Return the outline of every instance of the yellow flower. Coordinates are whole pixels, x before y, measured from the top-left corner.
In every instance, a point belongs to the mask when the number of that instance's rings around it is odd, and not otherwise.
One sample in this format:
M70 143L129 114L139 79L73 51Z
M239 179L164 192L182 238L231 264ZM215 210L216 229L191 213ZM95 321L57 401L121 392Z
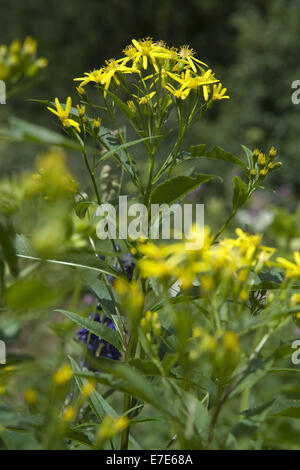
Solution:
M188 88L181 87L180 89L176 89L174 86L169 83L166 86L165 84L165 89L172 93L175 98L185 100L188 96L190 92L190 89Z
M75 418L76 412L75 408L71 406L67 406L63 411L62 415L63 421L67 423L71 422Z
M230 98L227 94L226 96L227 88L222 88L222 84L220 82L218 85L214 84L213 87L213 92L212 99L215 100L229 99Z
M36 390L30 388L25 391L25 401L28 403L26 404L32 405L36 404L38 397Z
M264 166L266 163L266 157L264 153L260 152L258 156L258 163L260 166Z
M44 57L40 57L35 63L37 67L41 69L46 68L48 64L48 60Z
M294 259L295 263L293 263L279 256L276 260L279 266L280 267L284 268L286 271L286 277L288 278L299 277L300 275L300 254L298 251L294 252Z
M99 118L93 120L93 127L96 131L97 130L100 128L101 124L101 118L97 117Z
M82 87L91 82L95 82L97 84L101 84L103 70L105 69L101 68L97 69L90 72L86 72L84 73L85 77L83 77L75 78L74 81L80 81L82 82L78 88L77 87L77 91L81 94L83 94L82 92L83 88Z
M136 113L136 108L134 102L132 100L128 100L127 103L127 105L131 112L134 114Z
M129 419L125 416L121 416L115 419L110 416L105 416L98 430L96 438L97 444L99 446L101 446L105 440L110 439L127 428L129 424Z
M76 132L80 132L80 128L79 124L75 121L69 118L72 102L71 97L68 97L66 102L65 109L62 107L57 97L55 100L56 110L52 108L48 107L46 108L58 117L65 128L73 127L78 131Z
M106 62L106 65L101 74L101 85L104 85L104 97L106 97L108 88L109 88L112 78L114 78L116 84L119 86L120 82L117 76L117 73L130 74L135 73L139 73L139 71L133 67L131 68L130 68L126 66L121 63L122 59L117 60L113 59L110 59L110 60Z
M133 96L139 100L139 104L147 104L152 98L156 93L155 91L153 92L151 92L151 93L144 96L140 98L138 96L134 95Z
M157 46L157 44L153 42L151 38L147 38L142 40L136 41L138 40L133 39L132 42L135 47L134 51L131 49L127 49L127 55L128 53L132 56L130 57L133 61L133 68L141 61L145 71L148 67L149 59L157 73L159 70L156 60L158 58L163 58L167 57L167 52L161 46Z
M27 55L34 55L37 49L37 41L31 37L29 35L25 40L23 46L23 50L22 48L23 53Z
M210 292L213 290L214 286L214 281L212 276L208 275L205 275L201 277L201 289L205 290L203 291L206 292Z
M195 64L200 64L206 66L207 66L205 63L199 60L194 57L195 51L187 45L182 45L184 46L181 46L178 52L178 55L181 60L189 65L196 74L197 70Z
M70 381L73 376L73 372L71 366L67 365L64 365L54 374L53 379L54 383L59 386L64 385Z
M290 299L290 303L292 307L293 306L300 304L300 295L299 293L297 294L293 294Z
M247 291L246 290L242 290L239 295L239 297L242 302L246 302L248 299L249 295Z
M191 89L195 89L201 86L203 87L203 91L204 97L207 102L208 99L209 85L213 84L219 81L214 76L211 69L208 70L200 75L193 76L189 69L179 75L168 71L168 74L172 79L181 84L181 88L179 90L175 90L175 89L172 85L168 84L164 87L170 91L176 96L173 90L181 95L180 98L185 99L188 95ZM170 89L167 87L171 87Z
M96 384L95 383L95 382L86 381L82 387L81 392L83 396L87 398L94 392Z
M225 347L226 350L233 351L239 351L240 347L239 341L237 336L234 332L230 331L226 331L223 339L223 343Z
M269 156L270 158L274 158L275 157L277 153L277 149L273 148L275 147L273 145L269 151Z
M77 108L79 117L81 117L81 118L85 116L85 112L86 108L85 105L78 105L76 106Z

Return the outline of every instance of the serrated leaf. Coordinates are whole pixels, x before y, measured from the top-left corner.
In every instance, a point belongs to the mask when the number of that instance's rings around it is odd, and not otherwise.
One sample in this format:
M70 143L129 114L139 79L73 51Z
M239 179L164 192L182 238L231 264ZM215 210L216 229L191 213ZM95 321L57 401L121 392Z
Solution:
M201 145L191 146L191 156L194 157L209 158L226 161L242 167L243 168L247 167L245 163L239 158L229 152L226 151L220 147L216 146L210 151L207 150L206 144L199 144Z
M246 183L239 177L238 176L234 176L233 181L234 188L233 189L233 198L232 203L233 205L233 209L236 210L242 206L246 201L248 197L248 187Z

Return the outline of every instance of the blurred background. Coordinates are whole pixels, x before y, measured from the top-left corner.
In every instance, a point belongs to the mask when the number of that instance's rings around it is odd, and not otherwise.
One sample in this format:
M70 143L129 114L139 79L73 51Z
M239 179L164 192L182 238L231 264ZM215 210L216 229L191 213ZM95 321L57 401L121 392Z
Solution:
M52 99L57 96L63 99L69 95L76 97L73 78L102 65L106 59L120 56L122 50L132 39L150 36L156 39L163 39L170 45L179 46L187 43L197 52L197 56L215 70L216 75L228 89L231 99L220 103L190 132L186 145L203 143L220 146L236 154L241 155L240 143L252 148L258 147L267 152L272 144L278 149L283 165L282 171L274 173L273 181L268 180L268 186L279 187L275 195L271 191L267 202L257 201L260 210L275 199L276 204L295 213L300 186L299 174L300 166L300 105L291 104L292 82L300 78L300 63L298 39L300 35L300 0L275 0L268 2L261 0L234 0L227 2L216 0L153 0L141 1L103 0L99 2L92 0L41 1L31 0L1 0L1 21L0 44L30 35L39 41L39 54L48 58L49 64L34 86L13 97L6 106L5 113L14 115L48 127L58 127L43 105L26 101L27 98ZM29 147L11 145L6 148L5 157L1 163L1 171L10 174L32 165L37 152ZM79 159L72 159L73 170L78 173L81 169ZM224 197L224 184L214 188L214 192ZM209 171L211 163L204 163L200 171ZM222 174L226 174L226 168L220 167ZM228 180L233 175L229 171Z

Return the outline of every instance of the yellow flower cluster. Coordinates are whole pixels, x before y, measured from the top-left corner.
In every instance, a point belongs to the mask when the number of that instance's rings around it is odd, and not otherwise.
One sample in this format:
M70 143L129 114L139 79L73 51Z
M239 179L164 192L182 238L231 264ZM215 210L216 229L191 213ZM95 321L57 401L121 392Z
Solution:
M76 78L73 80L81 82L79 89L92 82L103 88L104 98L106 95L111 83L118 87L126 75L135 74L145 82L151 78L153 81L151 87L159 80L163 88L168 91L177 99L185 100L189 95L192 90L202 90L205 101L210 99L217 100L229 98L226 94L227 89L223 89L221 84L216 85L219 81L214 75L211 69L207 69L207 65L195 57L195 52L189 46L185 45L177 49L173 47L168 47L163 41L155 42L150 38L138 40L133 39L131 44L125 48L123 57L106 61L105 65L99 69L85 73L83 77ZM146 104L155 94L152 90L151 94L137 97L140 104ZM147 75L143 76L144 71Z
M107 440L112 438L127 428L129 424L129 419L125 416L121 416L115 419L110 416L105 416L98 430L96 440L97 447L101 447L103 443Z
M225 331L219 330L213 335L201 327L195 326L192 332L191 348L189 352L189 358L193 361L197 361L204 355L209 357L213 370L213 374L219 377L223 377L231 375L232 372L238 363L242 352L241 346L238 337L234 332L229 330Z
M37 58L36 54L37 50L37 41L34 39L28 36L22 44L19 40L15 40L8 46L4 44L0 45L0 80L4 80L8 86L12 82L17 83L21 78L34 76L40 70L47 66L47 59L43 58Z
M143 331L147 340L151 345L153 337L154 336L155 338L159 337L161 330L161 325L159 319L158 313L156 312L152 312L148 310L143 318L141 319L140 324L141 328Z
M205 227L202 232L198 227L198 233L195 233L195 240L198 239L199 245L193 244L193 249L189 248L189 242L176 243L166 246L158 246L150 243L138 245L138 251L142 256L138 262L143 277L149 277L172 278L179 281L183 289L188 289L200 278L201 289L204 293L208 293L223 280L229 280L238 286L237 292L240 296L240 300L246 301L248 297L247 292L242 290L243 285L248 279L251 272L258 273L265 264L269 264L275 249L260 245L261 235L251 235L239 229L236 230L236 238L225 238L218 243L213 244L209 228ZM203 242L200 244L200 237Z
M40 155L37 159L36 164L37 172L25 180L25 186L27 194L31 196L34 196L41 193L46 199L55 199L60 196L73 195L77 188L77 184L69 172L66 163L66 155L59 147L52 147L47 152Z
M277 154L277 150L272 146L267 155L259 150L260 149L255 149L253 153L253 158L251 163L251 167L249 167L250 177L253 180L260 180L266 177L268 173L281 167L282 163L280 162L273 162Z

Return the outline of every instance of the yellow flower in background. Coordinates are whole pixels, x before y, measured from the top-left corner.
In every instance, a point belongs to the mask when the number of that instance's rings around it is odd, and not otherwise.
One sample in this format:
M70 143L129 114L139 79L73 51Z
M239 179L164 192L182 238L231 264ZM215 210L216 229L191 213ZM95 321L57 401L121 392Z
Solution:
M82 395L86 398L87 398L94 392L96 387L96 383L94 382L89 381L85 381L85 382L82 387L81 390Z
M70 127L74 127L79 134L81 132L79 123L78 123L72 119L69 119L70 109L71 111L72 102L71 97L68 97L66 102L65 109L62 107L57 97L55 100L56 110L50 107L47 107L47 109L57 116L60 120L64 127L68 128Z
M38 44L36 40L29 36L27 37L26 37L23 45L22 52L27 55L32 55L36 53L37 47Z
M73 372L71 366L69 365L64 365L54 374L53 379L54 383L58 386L61 386L66 384L70 381L73 376Z
M278 266L286 270L286 277L289 278L299 277L300 275L300 254L297 250L293 255L295 263L292 262L284 258L280 257L279 256L276 260L278 264Z
M129 419L125 416L121 416L115 419L110 416L105 416L102 422L99 427L97 434L96 440L98 446L102 445L107 439L110 439L124 430L128 427L129 423Z
M25 391L25 393L24 398L28 405L34 405L36 404L38 399L38 395L35 389L30 388Z
M76 412L75 408L71 406L67 406L63 411L62 416L64 422L69 423L74 420L75 416L76 416Z
M39 155L36 160L36 173L24 180L25 192L30 196L34 196L40 193L49 198L56 198L60 196L71 195L77 190L77 183L69 172L66 162L66 154L59 147L52 147L46 152Z

